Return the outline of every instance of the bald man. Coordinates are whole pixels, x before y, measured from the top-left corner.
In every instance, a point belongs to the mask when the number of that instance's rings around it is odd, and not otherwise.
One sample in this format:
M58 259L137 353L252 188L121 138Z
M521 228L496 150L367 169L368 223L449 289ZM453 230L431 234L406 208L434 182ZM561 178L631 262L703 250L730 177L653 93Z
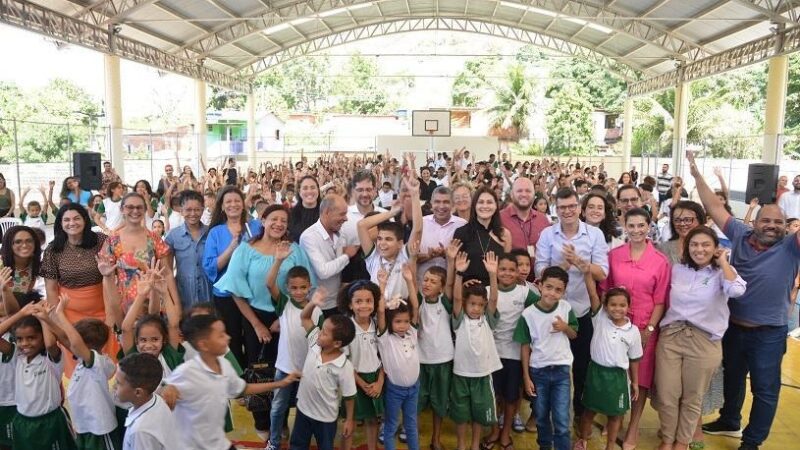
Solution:
M511 190L511 204L501 211L500 215L503 226L510 231L512 238L512 248L527 249L533 258L535 252L535 248L542 230L550 225L545 215L533 209L535 195L534 184L529 178L521 177L513 182Z
M307 254L314 272L318 280L318 289L324 289L326 295L323 313L326 317L337 313L336 300L341 282L341 273L360 247L356 245L345 246L345 242L340 238L340 231L347 218L348 206L344 198L338 195L328 195L320 202L320 218L316 223L304 231L300 237L299 245Z

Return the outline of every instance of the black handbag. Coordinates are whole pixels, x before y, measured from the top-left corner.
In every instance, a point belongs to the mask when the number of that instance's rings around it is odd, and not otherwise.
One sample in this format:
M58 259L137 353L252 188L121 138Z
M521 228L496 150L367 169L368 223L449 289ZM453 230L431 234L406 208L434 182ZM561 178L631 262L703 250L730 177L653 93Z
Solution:
M255 363L250 364L241 377L249 384L252 383L262 383L273 382L275 377L275 367L267 361L265 355L267 347L267 343L263 343L261 348L258 359ZM246 395L244 398L246 409L251 412L263 412L269 410L273 396L273 391L267 391L267 393Z

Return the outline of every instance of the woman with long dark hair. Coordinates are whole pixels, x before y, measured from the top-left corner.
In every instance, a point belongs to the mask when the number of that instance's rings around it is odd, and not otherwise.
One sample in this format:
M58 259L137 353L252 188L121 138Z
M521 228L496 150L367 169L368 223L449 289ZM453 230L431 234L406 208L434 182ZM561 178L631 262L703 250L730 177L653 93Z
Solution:
M40 271L42 251L40 242L33 229L26 226L15 226L7 230L2 239L2 248L1 253L3 269L8 271L9 283L2 286L4 299L7 306L13 302L19 307L39 300L45 296L45 286L44 279L40 277ZM5 311L7 315L14 312Z
M488 186L480 186L473 195L470 211L470 218L467 224L455 230L453 240L458 239L462 244L461 251L466 253L470 262L468 269L463 274L463 280L478 279L485 285L489 285L489 275L486 271L483 262L486 253L492 250L495 254L508 253L511 249L511 233L503 227L501 222L499 202L492 188Z
M80 185L80 181L78 177L71 176L66 178L63 183L60 197L69 199L71 203L76 203L87 207L92 194L90 191L83 190Z
M245 355L249 365L258 362L266 362L273 366L277 358L279 335L276 306L266 282L266 277L276 260L276 252L288 250L289 254L282 259L278 273L277 283L283 293L288 295L287 274L294 266L310 267L310 263L305 253L299 246L288 239L289 221L289 212L281 205L275 204L267 207L261 215L262 230L250 240L240 244L233 252L224 275L214 284L214 289L229 293L244 320L243 331ZM270 410L253 413L256 430L262 437L273 431L270 443L280 442L281 429L271 429ZM316 284L313 274L311 283Z
M605 195L597 193L589 193L582 200L580 219L588 225L597 227L603 232L607 245L608 243L611 250L625 243L619 238L617 230L618 226L616 221L613 207Z
M290 238L294 243L299 243L299 238L303 231L308 228L319 220L319 206L321 198L320 186L316 178L310 175L306 175L298 182L297 199L297 204L290 210L289 231Z
M680 264L683 252L684 242L685 238L691 230L706 223L706 216L705 211L701 204L691 201L680 201L670 210L670 237L668 241L660 243L657 247L659 251L665 254L672 264Z
M262 224L256 219L248 220L249 215L245 212L244 195L236 186L229 185L224 187L219 191L212 213L212 217L203 257L203 266L205 273L212 285L221 279L226 272L233 253L242 242L247 242L262 232ZM243 368L246 364L243 337L243 317L230 292L213 287L212 292L212 299L216 309L224 321L227 332L230 336L230 348Z
M76 203L68 203L60 208L56 215L54 227L54 239L45 250L40 273L44 277L48 301L58 303L60 294L66 294L70 300L64 312L68 319L72 324L84 318L94 318L105 321L106 317L104 303L103 276L98 269L96 258L106 241L106 235L91 231L89 214L84 207ZM113 333L109 333L109 339L102 353L116 357L119 347ZM70 356L65 356L65 375L70 376L77 362Z
M152 190L151 184L146 180L142 179L137 181L134 186L134 191L140 195L145 199L145 204L147 208L146 212L145 225L147 228L151 228L152 222L157 214L159 200L156 194Z

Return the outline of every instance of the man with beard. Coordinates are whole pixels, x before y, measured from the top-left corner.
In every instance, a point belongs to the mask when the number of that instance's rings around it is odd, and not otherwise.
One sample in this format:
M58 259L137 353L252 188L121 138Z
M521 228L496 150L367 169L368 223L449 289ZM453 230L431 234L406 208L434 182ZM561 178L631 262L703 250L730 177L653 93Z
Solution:
M350 184L350 198L353 203L347 209L347 220L341 228L341 238L346 246L358 246L359 250L350 261L341 273L341 283L347 283L361 279L369 279L370 277L365 264L363 252L360 251L360 243L357 230L357 223L368 214L374 211L380 213L386 212L388 210L374 205L377 192L377 179L371 171L362 170L355 173Z
M550 225L545 215L533 209L535 195L534 184L529 178L520 177L513 182L511 190L511 204L501 211L500 216L503 227L510 231L512 238L512 248L527 249L532 258L541 232Z
M446 256L446 247L452 239L455 230L467 223L465 219L452 215L453 202L451 189L441 186L434 190L431 199L432 214L423 217L422 230L422 237L420 247L420 253L418 257L418 280L420 287L425 272L434 265L447 269Z
M779 205L786 218L800 218L800 175L796 175L793 180L793 191L785 192L778 201L778 205Z
M730 325L722 341L724 376L724 404L717 421L703 425L703 432L742 438L740 450L757 449L767 439L777 408L781 382L781 365L786 346L789 300L793 283L797 276L800 257L800 234L786 235L786 217L776 204L764 205L758 213L752 229L732 217L701 175L692 155L687 158L702 202L710 216L732 242L731 264L748 284L745 294L729 300L730 314ZM748 426L741 432L741 410L745 396L746 378L749 371L753 400Z

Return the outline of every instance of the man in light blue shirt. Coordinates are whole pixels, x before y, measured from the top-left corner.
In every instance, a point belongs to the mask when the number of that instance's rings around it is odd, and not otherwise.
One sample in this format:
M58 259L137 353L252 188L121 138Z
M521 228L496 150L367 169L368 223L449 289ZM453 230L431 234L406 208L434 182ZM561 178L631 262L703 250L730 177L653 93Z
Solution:
M198 192L186 190L180 194L181 212L185 222L180 226L171 230L164 240L171 249L169 262L173 268L177 264L176 280L181 303L184 310L198 303L211 301L210 283L202 267L202 261L208 229L200 220L203 212L203 198Z
M584 412L581 400L584 382L590 359L590 347L593 331L590 310L590 300L582 273L575 265L580 259L591 263L591 272L596 281L604 280L608 273L608 253L609 249L602 232L599 228L589 226L579 220L581 209L577 193L569 188L560 188L556 194L556 210L559 222L543 230L536 245L535 270L537 279L548 266L560 266L569 273L569 281L565 295L578 319L578 337L569 341L574 359L572 368L574 383L573 409L577 418Z

